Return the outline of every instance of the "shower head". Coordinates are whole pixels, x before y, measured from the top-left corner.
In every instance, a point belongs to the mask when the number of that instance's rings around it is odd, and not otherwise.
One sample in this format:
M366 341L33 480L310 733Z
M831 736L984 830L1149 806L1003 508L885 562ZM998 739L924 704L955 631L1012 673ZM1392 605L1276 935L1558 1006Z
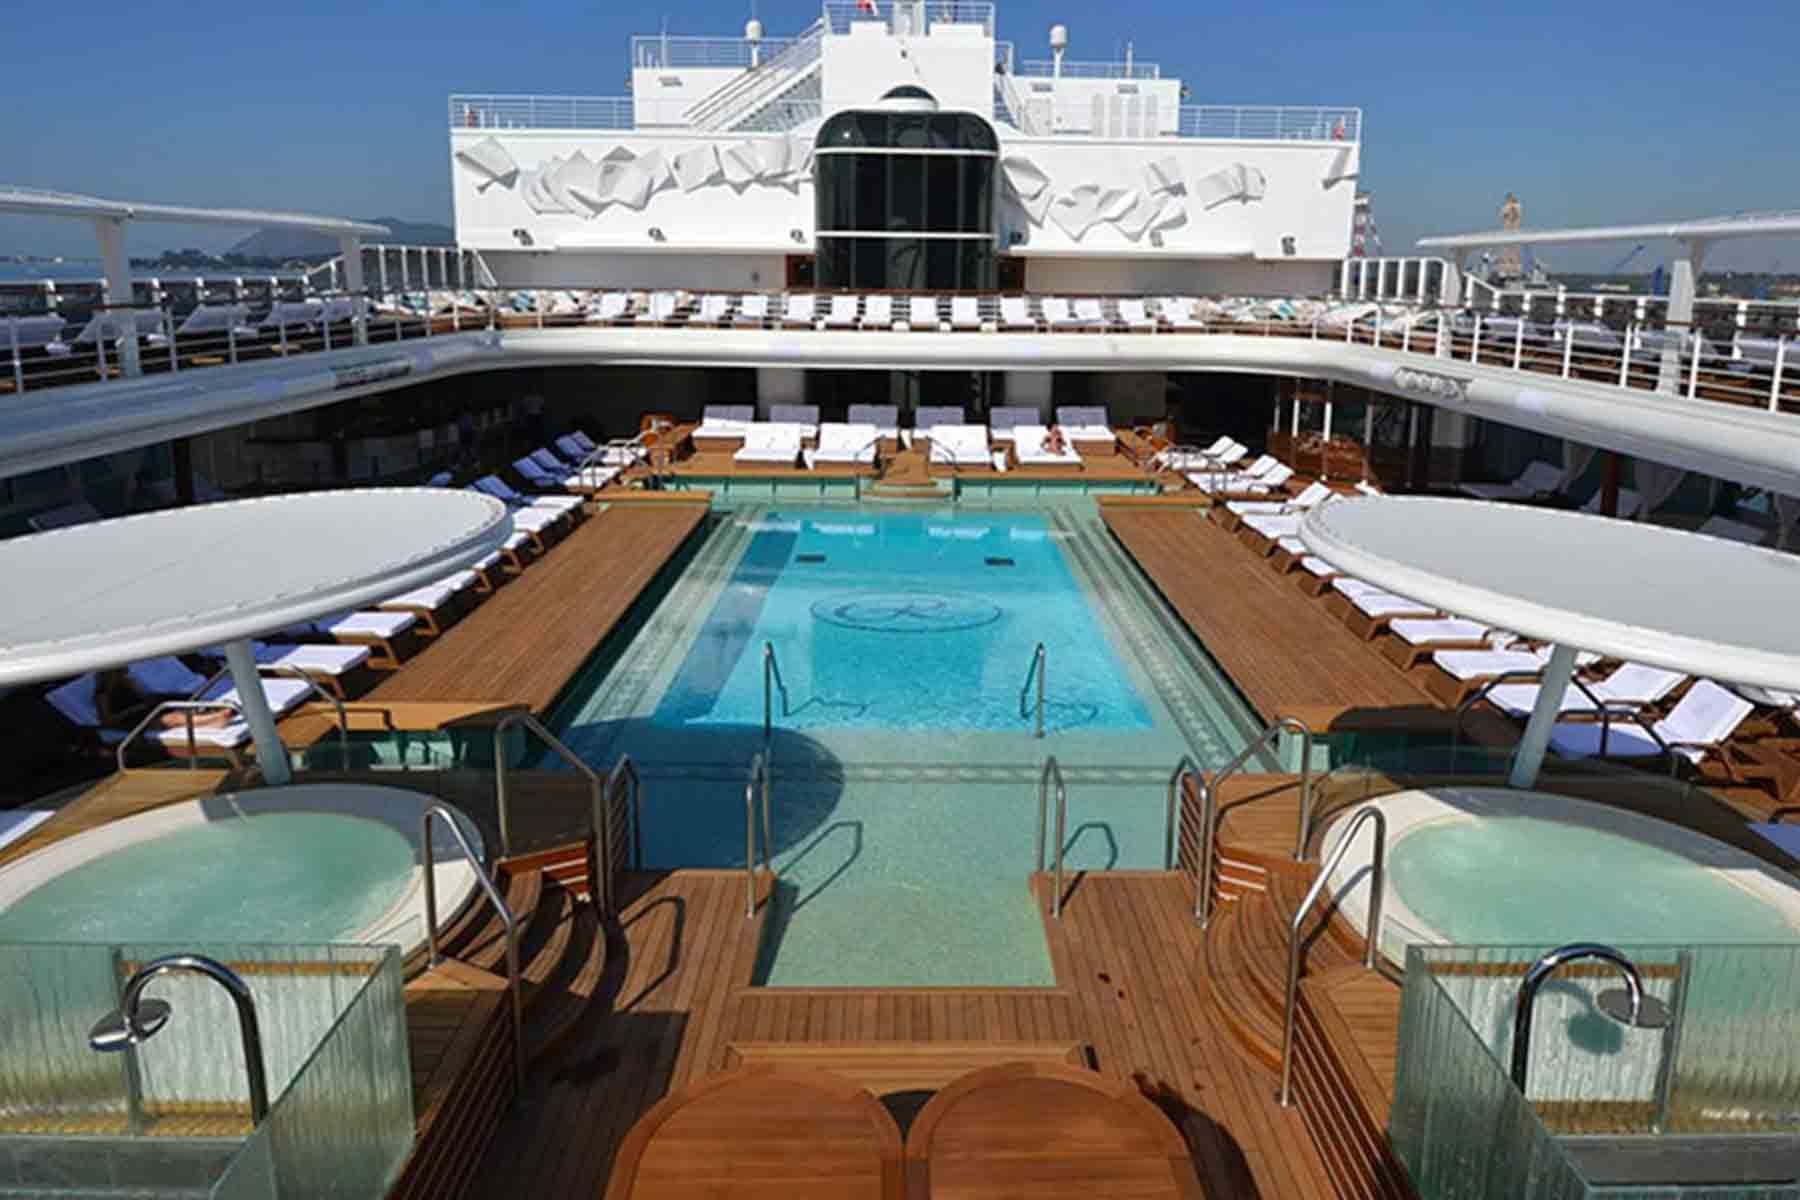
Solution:
M1634 998L1629 988L1613 988L1600 992L1595 999L1595 1006L1606 1015L1626 1026L1641 1029L1662 1029L1670 1022L1670 1013L1666 1005L1656 997L1644 992Z
M124 1009L115 1010L102 1017L92 1028L89 1035L90 1046L95 1050L105 1052L120 1051L148 1040L164 1027L172 1014L171 1006L165 1001L150 998L139 1000L128 1014Z

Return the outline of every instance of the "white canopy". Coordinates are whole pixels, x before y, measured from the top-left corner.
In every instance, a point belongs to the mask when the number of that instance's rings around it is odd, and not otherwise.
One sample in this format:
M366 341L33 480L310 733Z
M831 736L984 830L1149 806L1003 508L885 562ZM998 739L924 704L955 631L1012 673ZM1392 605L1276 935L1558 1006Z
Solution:
M1346 572L1391 591L1462 616L1544 640L1689 673L1786 690L1800 687L1800 557L1669 528L1566 511L1447 498L1383 497L1333 500L1313 510L1301 524L1300 537L1309 550Z
M475 492L428 489L365 489L291 495L195 506L91 523L0 542L0 686L31 682L239 640L385 598L442 577L494 551L512 531L505 504Z

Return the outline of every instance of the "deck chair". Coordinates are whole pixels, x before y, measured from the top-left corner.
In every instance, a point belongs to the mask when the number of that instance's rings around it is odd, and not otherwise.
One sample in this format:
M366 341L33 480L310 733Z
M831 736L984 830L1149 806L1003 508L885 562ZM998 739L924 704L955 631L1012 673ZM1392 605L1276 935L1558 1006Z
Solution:
M800 459L802 430L798 424L757 423L750 426L746 432L744 445L732 454L734 462L779 465L795 465Z
M1686 674L1637 663L1625 663L1602 680L1586 685L1586 691L1571 684L1566 690L1559 707L1560 713L1596 713L1596 701L1614 714L1641 709L1660 702L1689 678ZM1526 718L1533 711L1541 693L1541 685L1533 683L1508 683L1492 687L1484 696L1485 701L1511 716Z
M879 442L883 436L876 425L864 423L827 423L819 425L817 449L804 452L809 467L822 463L874 465Z
M1260 455L1245 468L1234 471L1217 470L1190 472L1187 479L1196 486L1210 492L1219 491L1248 490L1263 482L1264 477L1282 465L1279 460L1272 455L1265 453ZM1234 443L1233 451L1227 451L1227 460L1234 451L1240 458L1248 450Z
M1120 322L1129 330L1136 332L1153 332L1157 326L1156 320L1149 315L1145 301L1140 298L1121 299L1117 305Z
M1493 501L1504 500L1528 500L1543 495L1553 493L1560 487L1563 473L1561 468L1540 459L1527 465L1517 478L1508 483L1462 483L1457 485L1457 491L1474 498Z
M4 326L0 328L0 348L9 352L15 347L21 350L48 349L52 346L61 346L66 354L67 348L60 340L67 323L66 318L52 314L38 315L7 318Z
M1038 423L1040 419L1038 409L1030 406L1001 406L990 409L988 424L991 437L996 442L1010 442L1014 440L1015 431L1018 426Z
M914 296L909 299L907 326L913 330L937 330L940 326L937 297Z
M408 612L418 617L423 634L435 637L454 624L473 602L476 577L472 571L460 571L444 578L387 598L373 606L376 611Z
M898 441L900 437L898 406L888 405L854 404L849 406L846 416L848 425L873 425L884 440Z
M1710 680L1698 680L1667 715L1653 724L1654 738L1635 725L1612 722L1606 727L1605 748L1601 746L1603 725L1598 722L1556 722L1550 737L1550 749L1564 757L1642 758L1660 756L1666 750L1697 766L1709 753L1716 752L1755 708L1752 702Z
M259 667L282 668L301 671L339 699L349 699L350 683L359 671L367 670L372 651L369 646L253 642L251 647L254 658Z
M1224 507L1227 511L1240 517L1297 512L1312 508L1327 499L1333 494L1329 486L1320 481L1315 481L1296 495L1286 500L1235 500L1226 502ZM1278 463L1275 470L1264 478L1272 482L1281 477L1283 472L1291 475L1291 469Z
M594 466L571 470L566 468L554 471L545 468L534 458L528 456L513 462L512 467L532 487L552 491L589 492L598 491L618 477L619 468ZM561 499L554 496L545 496L544 499Z
M227 335L243 340L255 340L261 336L258 328L248 322L249 305L243 304L207 305L203 304L190 311L175 331L175 339Z
M402 657L401 648L409 644L419 618L407 612L354 611L337 614L291 627L283 633L296 637L323 637L339 643L370 647L369 665L375 669L390 670L399 667Z
M885 294L871 294L864 298L864 311L860 324L863 329L890 330L894 324L893 311L893 296Z
M658 291L649 296L646 309L637 315L636 321L641 324L651 324L662 325L670 323L676 315L680 299L674 292Z
M1105 406L1061 406L1056 409L1056 419L1068 440L1074 443L1103 443L1110 447L1116 443L1116 436L1109 423L1109 415Z
M979 425L961 424L938 424L930 427L931 448L929 455L929 465L948 465L954 468L991 466L991 450L987 428Z
M1060 454L1047 449L1044 444L1048 435L1048 427L1040 424L1021 423L1013 426L1013 456L1020 466L1082 468L1084 464L1079 453L1070 441Z
M1075 315L1069 300L1059 297L1044 297L1039 304L1045 322L1051 329L1070 328L1078 328L1083 322Z
M730 323L730 297L722 294L709 294L702 297L693 323L716 326Z
M1101 299L1089 297L1075 300L1072 309L1073 318L1083 327L1101 329L1107 327L1108 322L1104 314Z
M957 330L980 329L985 327L980 314L979 299L973 296L956 296L951 298L951 326Z
M1477 650L1494 648L1494 639L1504 635L1481 623L1455 617L1399 618L1389 620L1386 631L1391 637L1379 647L1384 656L1404 670L1411 668L1440 650Z
M824 319L824 324L829 328L851 328L856 325L860 300L857 295L836 294L832 296L830 309Z
M620 291L602 293L589 310L586 319L588 323L610 323L627 319L631 305L631 298L628 293Z
M1160 305L1162 318L1174 329L1180 331L1199 331L1205 329L1205 324L1196 313L1194 299L1190 297L1171 297L1163 300Z
M796 425L800 428L803 437L816 437L819 430L820 408L815 405L774 404L770 408L770 424Z
M695 441L741 440L754 422L754 405L708 405L703 408L701 424L694 429L691 435Z
M1009 330L1035 330L1039 327L1030 312L1028 298L1023 296L1006 296L1001 298L999 304L1001 326Z
M769 320L769 298L766 294L752 293L743 296L739 302L734 324L760 326Z
M785 326L811 327L815 322L817 297L809 293L787 296L781 323Z
M581 458L572 456L571 461L565 462L547 447L540 447L525 458L539 469L539 478L550 479L552 487L577 490L591 490L602 485L616 474L605 469L582 471L575 466ZM579 514L580 502L567 497L552 494L536 498L549 503L540 505Z

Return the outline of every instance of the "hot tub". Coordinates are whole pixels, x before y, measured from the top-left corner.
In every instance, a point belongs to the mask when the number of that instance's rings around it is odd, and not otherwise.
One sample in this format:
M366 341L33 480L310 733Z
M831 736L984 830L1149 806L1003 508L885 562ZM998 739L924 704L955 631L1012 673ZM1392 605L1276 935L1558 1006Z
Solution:
M1743 851L1673 824L1612 807L1547 793L1499 788L1438 788L1398 792L1372 801L1387 817L1389 845L1381 949L1392 962L1402 963L1409 943L1551 945L1580 939L1612 943L1760 943L1800 941L1800 891L1782 871ZM1366 936L1372 837L1366 827L1330 879L1343 913ZM1327 827L1322 857L1333 854L1355 810L1346 810Z
M391 787L309 783L210 796L129 817L51 844L0 870L0 941L151 943L396 943L409 953L426 937L421 819L434 797ZM454 914L475 890L478 865L468 861L439 821L432 831L439 922ZM465 818L461 827L480 856L480 834Z

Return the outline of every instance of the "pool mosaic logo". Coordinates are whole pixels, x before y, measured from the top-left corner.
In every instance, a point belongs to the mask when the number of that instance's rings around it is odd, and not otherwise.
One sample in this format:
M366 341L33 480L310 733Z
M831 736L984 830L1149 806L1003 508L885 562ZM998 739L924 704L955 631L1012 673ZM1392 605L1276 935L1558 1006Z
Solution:
M952 593L912 592L863 592L832 597L815 602L810 608L815 619L837 626L868 632L913 634L953 632L981 627L997 621L1001 615L1000 607L980 598Z

